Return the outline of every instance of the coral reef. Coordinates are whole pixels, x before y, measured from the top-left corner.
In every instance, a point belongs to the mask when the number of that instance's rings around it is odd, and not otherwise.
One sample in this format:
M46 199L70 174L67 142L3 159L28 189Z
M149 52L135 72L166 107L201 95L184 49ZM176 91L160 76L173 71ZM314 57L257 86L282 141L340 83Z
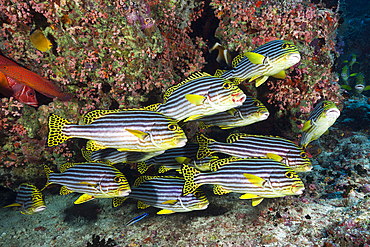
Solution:
M258 91L268 103L275 107L275 121L286 121L285 117L289 118L288 124L289 132L293 133L290 137L295 138L302 124L301 120L305 119L318 101L325 99L340 103L342 98L339 92L340 87L337 83L338 79L336 74L331 72L337 53L335 49L335 32L338 25L338 14L334 10L322 8L322 6L314 4L307 0L303 0L298 3L294 1L278 1L274 0L252 1L243 1L239 0L227 1L214 0L211 4L215 10L215 14L220 20L220 24L215 34L229 50L236 50L242 53L249 51L269 41L277 39L293 40L301 54L301 62L290 70L285 80L268 79L268 88L264 87ZM251 83L247 85L251 95L256 95L256 91Z

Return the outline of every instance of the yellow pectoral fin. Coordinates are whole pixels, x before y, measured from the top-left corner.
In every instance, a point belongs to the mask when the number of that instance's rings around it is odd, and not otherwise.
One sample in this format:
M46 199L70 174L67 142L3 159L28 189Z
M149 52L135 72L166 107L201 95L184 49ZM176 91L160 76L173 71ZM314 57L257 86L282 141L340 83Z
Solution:
M329 134L329 130L326 130L324 133L324 135L328 135Z
M204 115L194 115L192 116L191 116L185 119L184 122L195 120L200 118Z
M244 173L243 175L254 185L259 187L263 187L263 182L264 184L265 180L255 175Z
M234 108L230 108L232 109L227 110L227 114L228 113L233 116L234 116L235 112L236 112L238 111Z
M97 184L94 184L96 185L86 182L81 182L78 184L83 184L91 186L95 188L97 187Z
M273 160L281 162L283 159L282 157L276 154L271 153L267 153L266 155L269 159L273 159Z
M142 140L144 140L149 134L138 130L128 129L124 129L129 132L135 136Z
M250 199L259 198L259 196L253 194L245 193L247 194L244 194L238 198L242 199Z
M175 213L175 211L166 209L163 209L158 212L156 213L160 215L163 214L170 214Z
M252 199L252 206L256 206L262 202L264 198L255 198L257 199Z
M192 94L186 94L185 97L189 102L197 106L202 105L204 101L207 98L205 97L200 95Z
M186 164L190 163L191 159L186 157L176 157L175 160L180 164Z
M370 85L369 85L365 87L364 90L365 91L366 91L370 90Z
M256 81L255 86L258 87L264 83L268 78L268 76L262 76L264 77L257 78Z
M9 205L3 207L3 208L10 207L18 206L22 206L22 205L18 203L14 203Z
M306 122L305 123L302 128L302 131L305 131L309 129L312 125L311 124L311 120L310 120Z
M74 203L75 204L79 204L84 203L88 201L92 200L96 197L91 196L93 195L84 194L78 198Z
M280 79L285 79L286 77L285 71L283 70L278 73L274 75L271 75L275 78Z
M174 204L178 201L176 200L169 200L167 201L161 203L163 204Z
M257 53L251 52L246 52L244 55L249 59L251 63L256 64L263 64L263 62L265 58L266 57L262 55Z

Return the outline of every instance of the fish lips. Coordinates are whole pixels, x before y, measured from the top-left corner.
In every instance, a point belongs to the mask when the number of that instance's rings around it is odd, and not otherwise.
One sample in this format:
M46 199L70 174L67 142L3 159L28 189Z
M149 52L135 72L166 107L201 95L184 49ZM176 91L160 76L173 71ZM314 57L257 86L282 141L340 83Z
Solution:
M127 190L119 190L118 192L118 196L121 197L125 197L129 195L130 192L131 194L131 190L129 189L125 189Z
M35 213L43 211L46 209L46 206L41 206L34 209L34 211Z
M245 100L246 100L246 95L242 92L238 92L240 93L235 93L231 94L232 100L232 102L236 104L237 105L242 105Z
M328 109L326 113L327 116L336 117L337 119L340 115L340 113L339 109L335 108L330 108L332 109Z
M293 65L298 63L301 59L301 57L299 53L292 53L288 55L288 59L289 63L293 64Z

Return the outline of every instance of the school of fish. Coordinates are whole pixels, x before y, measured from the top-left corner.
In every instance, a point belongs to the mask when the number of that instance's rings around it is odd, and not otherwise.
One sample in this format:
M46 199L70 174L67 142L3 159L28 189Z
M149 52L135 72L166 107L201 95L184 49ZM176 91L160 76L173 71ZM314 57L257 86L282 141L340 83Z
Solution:
M333 102L323 101L314 108L302 130L302 135L298 144L284 138L276 136L253 135L239 132L230 135L225 142L214 140L201 133L197 134L197 143L189 143L183 128L188 122L199 122L200 128L208 128L214 126L224 129L237 128L263 121L269 117L269 111L259 100L245 95L238 85L245 80L254 81L257 88L271 76L282 79L286 78L284 70L300 62L300 55L296 46L291 42L283 40L274 40L263 45L250 52L238 56L231 61L230 56L219 44L211 49L219 51L218 62L223 57L233 68L225 71L218 70L214 76L203 72L197 72L178 84L167 89L162 102L141 109L95 110L84 115L82 125L76 124L53 113L49 116L47 145L52 148L72 138L88 139L82 153L87 162L67 163L61 166L60 172L53 172L48 165L44 165L47 181L42 191L52 184L61 184L60 194L65 195L74 192L82 194L74 203L79 204L98 198L112 198L112 207L119 207L128 197L138 200L138 208L144 209L149 206L159 208L158 214L167 214L207 209L209 201L200 187L204 185L213 185L213 192L217 195L223 195L231 192L241 194L240 199L250 199L253 206L257 206L266 198L282 197L303 194L304 184L297 173L308 172L313 168L305 149L308 143L317 139L332 126L341 113ZM61 100L67 100L71 95L62 92L54 85L41 78L43 86L33 84L36 74L0 58L0 70L5 76L34 89L51 97L57 97ZM19 190L16 202L8 206L22 206L22 213L32 214L45 209L41 193L34 185L23 184ZM113 165L121 163L126 164L136 163L139 176L131 186L125 175ZM34 31L33 40L40 50L45 51L52 47L42 36L39 31ZM131 219L126 225L130 225L146 217L147 213ZM18 77L16 71L21 72L25 78ZM9 86L10 93L14 89Z

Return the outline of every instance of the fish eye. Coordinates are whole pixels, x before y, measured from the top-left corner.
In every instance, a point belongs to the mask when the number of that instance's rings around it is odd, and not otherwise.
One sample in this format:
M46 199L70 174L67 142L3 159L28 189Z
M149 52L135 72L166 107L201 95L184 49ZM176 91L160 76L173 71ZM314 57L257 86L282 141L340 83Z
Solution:
M260 103L258 101L254 101L252 105L255 106L260 106Z
M118 176L117 175L114 179L114 182L119 183L121 183L123 181L122 177Z
M227 82L223 84L223 88L225 89L229 89L233 86L229 83Z
M286 172L285 175L287 178L293 178L294 176L295 175L291 172Z
M28 94L29 96L33 96L34 95L33 92L29 92Z
M287 49L292 48L292 45L288 43L284 43L282 46L282 49Z
M174 124L169 124L168 127L169 130L173 131L177 130L177 126Z
M303 159L307 158L307 154L304 152L303 152L300 154L301 158L305 158Z
M196 197L199 197L200 195L200 193L196 191L197 192L195 192L192 194Z

